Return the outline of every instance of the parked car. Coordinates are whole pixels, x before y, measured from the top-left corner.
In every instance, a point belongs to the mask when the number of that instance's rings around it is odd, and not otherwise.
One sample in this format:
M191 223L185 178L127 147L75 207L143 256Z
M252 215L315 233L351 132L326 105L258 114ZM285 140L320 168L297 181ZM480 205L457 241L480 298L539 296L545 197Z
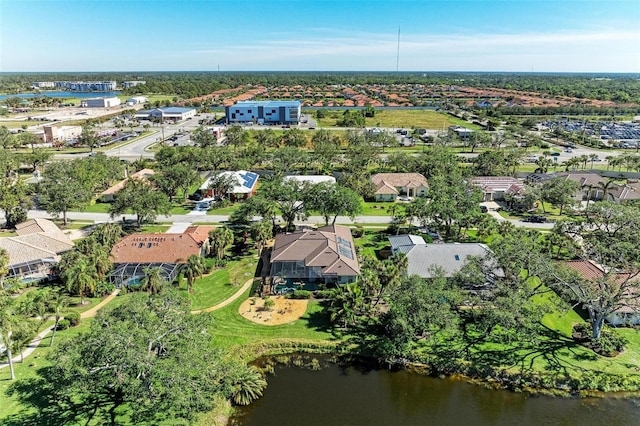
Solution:
M201 193L199 192L195 192L189 196L189 199L194 201L198 201L202 200L203 197Z
M547 219L545 216L533 215L532 216L528 216L523 219L524 222L537 223L544 223L548 220Z
M413 197L405 196L401 196L397 197L397 199L398 201L407 202L413 201Z
M488 209L487 206L483 205L481 205L480 208L481 212L484 213L488 213Z

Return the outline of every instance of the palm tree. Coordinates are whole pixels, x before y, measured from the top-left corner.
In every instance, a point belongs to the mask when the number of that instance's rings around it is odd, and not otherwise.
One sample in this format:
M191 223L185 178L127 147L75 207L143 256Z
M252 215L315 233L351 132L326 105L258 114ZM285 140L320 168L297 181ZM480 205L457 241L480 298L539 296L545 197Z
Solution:
M14 309L15 299L5 294L0 294L0 341L5 346L9 364L11 380L15 380L15 375L12 357L13 359L12 350L15 346L14 343L13 334L20 321L18 316Z
M0 290L5 288L4 287L4 278L8 274L9 270L9 255L5 248L0 248Z
M195 281L196 277L202 277L205 267L203 260L200 256L196 255L192 255L187 259L187 263L183 267L183 272L187 280L187 289L189 293L193 293L193 284Z
M602 200L606 201L609 194L610 189L614 182L613 180L607 180L606 182L602 181L598 183L598 189L602 191L603 192L602 199Z
M264 247L266 242L267 241L272 238L273 230L271 223L263 219L262 221L255 223L251 226L251 235L255 242L257 250L259 256Z
M49 312L53 315L55 320L50 341L50 347L53 346L55 336L59 322L62 317L62 313L69 303L68 298L64 296L59 293L54 293L49 301Z
M165 280L162 269L159 267L147 267L143 269L144 275L141 281L141 289L148 292L150 294L157 294L161 291L162 287L166 281Z
M589 158L591 165L591 167L589 168L593 169L593 163L598 159L598 155L594 153L590 154L589 153Z
M96 286L95 275L95 267L91 265L86 257L79 257L76 262L69 268L64 271L64 280L66 284L67 291L79 295L81 304L84 304L84 297L86 293L94 291Z
M247 405L262 396L263 392L267 385L267 383L262 374L256 368L251 366L247 367L242 366L239 370L235 371L231 380L231 383L233 390L231 398L236 405Z
M581 190L587 190L586 193L586 199L585 212L587 212L588 211L589 203L592 197L592 192L595 186L590 183L586 183L582 185Z
M226 248L233 243L234 237L232 232L229 228L220 227L216 229L209 232L209 236L211 243L211 253L215 253L217 259L223 259L224 257Z

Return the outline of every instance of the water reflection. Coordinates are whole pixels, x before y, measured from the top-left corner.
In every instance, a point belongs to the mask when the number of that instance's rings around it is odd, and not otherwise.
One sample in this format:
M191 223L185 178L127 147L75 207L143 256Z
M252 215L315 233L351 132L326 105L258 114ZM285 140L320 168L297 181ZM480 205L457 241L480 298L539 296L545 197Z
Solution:
M639 401L613 398L595 399L556 398L532 396L506 391L491 390L453 378L439 379L402 371L392 372L362 364L343 366L329 363L326 368L316 371L290 366L275 366L275 374L268 376L268 387L263 397L248 407L242 408L232 420L233 425L282 425L332 426L337 425L508 425L634 425L639 423L640 411Z

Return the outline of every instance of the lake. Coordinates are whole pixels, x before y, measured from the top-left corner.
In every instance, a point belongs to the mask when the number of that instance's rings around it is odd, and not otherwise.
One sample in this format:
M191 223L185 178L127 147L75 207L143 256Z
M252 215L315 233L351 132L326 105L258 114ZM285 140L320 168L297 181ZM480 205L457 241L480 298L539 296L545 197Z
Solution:
M319 372L292 366L276 365L274 375L267 375L268 386L263 397L246 407L241 407L231 421L231 425L258 426L306 425L310 426L361 425L373 426L380 425L533 425L637 425L640 417L640 400L616 398L559 398L527 395L503 390L492 390L454 378L434 378L404 371L390 371L363 365L342 366L330 363ZM317 357L324 364L327 358Z
M62 98L83 98L106 97L112 97L120 95L121 92L117 91L107 92L84 92L62 91L44 91L46 92L32 93L26 93L6 95L0 95L0 100L12 97L27 98L39 97L40 96Z

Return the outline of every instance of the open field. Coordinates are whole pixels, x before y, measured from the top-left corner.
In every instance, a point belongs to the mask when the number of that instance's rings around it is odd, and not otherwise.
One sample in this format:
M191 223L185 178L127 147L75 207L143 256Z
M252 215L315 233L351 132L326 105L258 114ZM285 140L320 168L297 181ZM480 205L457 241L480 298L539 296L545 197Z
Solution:
M365 123L365 127L408 128L420 128L436 130L445 130L452 125L461 125L473 129L479 129L479 127L463 120L452 117L452 116L431 110L377 110L375 116L366 118ZM325 118L317 119L319 127L332 127L336 126L336 122L342 117L342 111L330 111Z

